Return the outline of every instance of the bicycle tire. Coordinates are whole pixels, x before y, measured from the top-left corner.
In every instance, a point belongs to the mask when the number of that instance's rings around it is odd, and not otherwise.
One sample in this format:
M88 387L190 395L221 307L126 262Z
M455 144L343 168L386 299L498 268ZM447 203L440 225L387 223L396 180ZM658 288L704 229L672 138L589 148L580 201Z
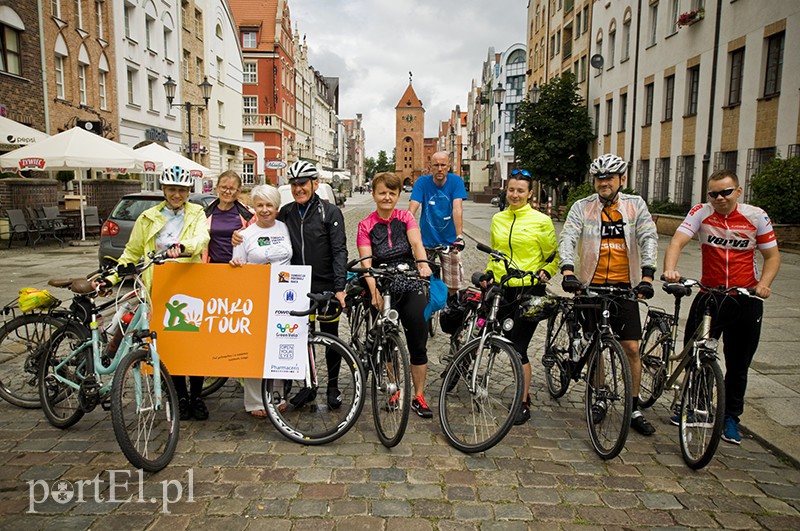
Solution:
M201 397L206 397L214 393L220 389L224 386L228 379L227 377L204 377L203 387L200 394Z
M457 352L471 339L470 335L474 335L477 325L475 322L477 315L477 310L474 308L468 308L465 312L462 322L451 335L449 343L449 347L445 354L440 354L440 363L446 366L454 359ZM439 352L445 352L443 349Z
M71 322L54 331L48 344L40 366L39 387L41 406L47 420L55 427L62 429L68 428L78 422L84 414L80 398L80 386L86 375L88 356L92 355L91 348L85 348L78 352L73 352L89 339L91 333L84 327ZM63 378L73 383L74 387L56 379L56 371Z
M559 399L565 394L569 387L570 379L568 364L570 353L571 339L569 329L569 314L571 310L560 307L556 314L552 315L547 322L547 333L545 341L545 349L542 361L548 391L552 398Z
M153 359L149 348L140 348L129 353L121 361L114 374L111 395L111 417L115 436L124 455L133 466L152 473L160 471L170 463L176 450L179 438L179 416L178 397L171 377L165 365L159 359L159 366L161 382L161 405L157 408Z
M465 453L484 452L500 442L512 428L515 417L521 406L523 398L523 379L521 362L517 353L510 344L498 337L490 337L485 340L483 351L478 356L481 337L468 342L460 351L446 372L439 400L439 415L441 427L445 437L452 446ZM476 388L471 389L473 373L476 375ZM481 364L476 367L476 360ZM453 379L458 381L451 385ZM449 386L453 391L447 391Z
M687 466L696 470L704 467L712 460L720 441L723 429L725 405L724 380L721 368L716 360L701 362L699 367L691 364L687 367L680 406L679 437L682 456Z
M371 389L373 420L380 441L386 448L391 448L397 445L403 438L407 425L409 416L411 399L411 388L409 366L410 356L404 339L396 332L391 332L384 335L382 343L383 351L383 361L379 367L374 367L374 371L381 371L381 375L373 374Z
M664 318L655 317L650 320L640 345L639 352L642 368L639 395L639 407L643 409L651 407L663 393L667 377L667 369L669 358L669 333L670 327Z
M428 333L430 338L433 338L437 333L439 313L438 311L432 313L428 320Z
M0 397L13 405L23 408L41 408L41 402L38 383L41 359L44 355L46 345L53 332L65 324L64 320L54 317L47 313L34 313L17 316L5 323L0 329Z
M369 301L364 300L357 303L352 306L349 313L349 317L348 321L350 326L350 344L356 353L361 353L364 349L367 333L370 326L369 305Z
M585 395L585 409L589 434L592 446L598 455L605 460L616 457L624 447L630 426L632 403L631 373L628 360L622 348L615 339L601 339L598 346L591 355L587 367ZM605 413L599 423L593 422L592 407L605 403Z
M317 386L308 392L301 391L306 388L306 380L286 380L268 379L262 381L262 397L268 417L280 434L293 441L305 445L321 445L335 440L347 433L356 422L362 410L364 398L363 381L364 372L360 361L350 348L336 336L314 331L308 338L308 354L317 375ZM333 357L340 356L335 365L339 371L337 384L341 398L341 407L333 408L327 404L326 395L329 378L326 355L329 348Z

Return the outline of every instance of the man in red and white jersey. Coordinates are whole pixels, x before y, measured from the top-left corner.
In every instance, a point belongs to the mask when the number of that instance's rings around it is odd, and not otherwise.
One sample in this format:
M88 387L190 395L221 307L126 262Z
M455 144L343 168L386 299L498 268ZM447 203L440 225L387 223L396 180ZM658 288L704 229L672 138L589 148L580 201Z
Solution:
M732 171L722 170L713 173L708 180L709 203L699 204L692 209L677 230L667 250L664 262L664 279L676 283L681 277L676 268L680 253L695 233L699 237L702 255L702 284L712 287L734 287L753 288L760 299L743 296L726 297L719 303L717 315L713 317L711 335L716 338L723 337L726 370L725 379L725 421L722 440L740 445L739 418L743 411L749 366L758 347L763 311L763 300L771 295L770 286L780 269L780 255L770 219L762 209L751 205L737 203L743 191L736 175ZM701 310L709 294L701 291L693 302L686 325L684 343L688 342L702 319ZM759 273L755 252L757 248L764 259L763 271Z

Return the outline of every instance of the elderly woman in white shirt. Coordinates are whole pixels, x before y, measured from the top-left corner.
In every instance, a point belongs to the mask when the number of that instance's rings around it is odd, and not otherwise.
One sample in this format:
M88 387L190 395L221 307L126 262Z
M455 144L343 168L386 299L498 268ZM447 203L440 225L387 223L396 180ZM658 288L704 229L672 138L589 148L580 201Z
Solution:
M262 264L289 265L292 254L291 242L287 228L284 223L276 219L280 206L280 194L275 187L268 185L258 185L251 190L250 195L252 205L256 213L257 219L256 223L239 232L243 239L242 243L234 247L230 265L239 266L246 264ZM245 410L255 417L262 418L266 416L261 395L261 379L249 378L244 380L244 402Z

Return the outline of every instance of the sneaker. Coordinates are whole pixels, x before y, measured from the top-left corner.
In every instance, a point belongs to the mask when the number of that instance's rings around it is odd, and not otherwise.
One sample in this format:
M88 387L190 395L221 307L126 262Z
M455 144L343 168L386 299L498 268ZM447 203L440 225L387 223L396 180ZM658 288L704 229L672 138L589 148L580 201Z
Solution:
M680 424L680 420L681 418L679 414L674 414L676 415L671 416L669 420L670 420L670 423L676 426L679 426Z
M530 412L529 403L523 402L521 409L517 413L514 421L514 425L521 425L528 421L531 416Z
M188 398L179 398L179 417L181 421L185 421L190 419L192 415L191 414L190 403Z
M632 417L631 420L631 427L636 431L641 434L645 436L649 436L654 434L656 430L654 426L644 417L644 415L639 412L639 414Z
M601 423L604 419L606 414L607 409L607 405L604 400L600 400L591 406L591 415L593 424L597 424Z
M207 420L209 416L209 412L202 399L198 397L191 401L191 414L194 419L199 420Z
M342 398L341 393L338 388L334 387L327 389L327 403L330 409L335 410L340 408L342 404Z
M308 387L304 387L299 390L297 394L289 400L293 407L298 408L312 401L316 398L317 390Z
M411 403L411 409L418 415L423 418L432 418L433 415L431 410L428 406L423 396L419 395L420 396L415 396Z
M742 440L741 435L738 428L738 423L733 417L729 416L725 416L724 420L724 424L723 431L721 438L725 441L733 444L740 445Z

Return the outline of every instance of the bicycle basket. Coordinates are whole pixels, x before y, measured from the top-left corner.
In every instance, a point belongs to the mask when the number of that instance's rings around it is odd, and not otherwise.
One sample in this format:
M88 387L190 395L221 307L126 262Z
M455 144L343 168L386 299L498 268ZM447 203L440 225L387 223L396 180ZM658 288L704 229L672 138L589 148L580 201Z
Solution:
M529 321L538 322L549 318L557 310L557 301L551 297L545 296L532 296L522 301L520 308L522 318Z
M44 309L52 307L58 304L60 301L53 296L46 290L41 290L34 288L23 288L19 290L18 305L23 314L36 309Z

